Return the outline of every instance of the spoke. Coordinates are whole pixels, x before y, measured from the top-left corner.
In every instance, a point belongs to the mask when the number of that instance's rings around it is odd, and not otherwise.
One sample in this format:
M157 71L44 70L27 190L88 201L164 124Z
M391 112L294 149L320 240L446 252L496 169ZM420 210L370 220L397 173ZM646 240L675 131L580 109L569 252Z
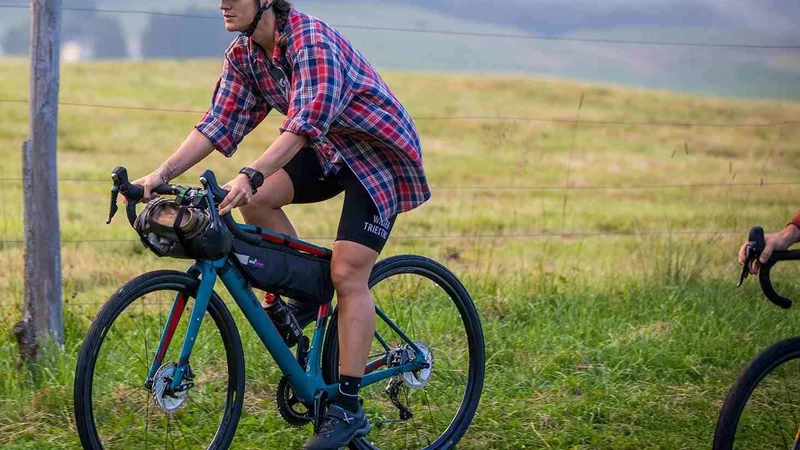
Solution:
M148 434L149 430L150 412L150 396L149 393L147 396L146 411L145 436L145 449L149 448L149 438Z
M189 445L185 435L182 428L180 418L176 412L175 416L175 420L176 418L177 425L176 425L180 433L184 443L185 447L185 448L189 449L191 448Z
M136 353L130 345L127 338L121 336L120 339L115 339L117 340L121 340L129 350L131 354L133 354L136 358L141 364L145 371L146 373L149 369L149 368L142 358Z
M423 395L424 401L427 407L432 426L435 427L435 421L433 417L428 396L427 389L423 389ZM439 410L440 414L442 414L441 409L440 407Z
M165 450L168 450L169 434L169 428L170 424L169 423L169 415L165 414L166 425L165 430L164 445Z
M144 302L140 302L141 310L140 322L142 323L141 331L144 338L145 348L145 355L151 355L154 357L149 351L149 346L147 338L146 322L145 317L146 317L144 307ZM149 370L149 367L146 367L146 370Z
M442 415L445 419L446 420L448 419L448 415L443 412L443 409L432 395L429 395L427 388L423 388L423 391L426 399L426 403L429 399L433 400L433 402L436 406L438 410L440 415ZM430 404L428 403L429 413L430 411Z
M417 438L417 443L421 442L421 439L419 435L419 429L416 424L416 422L414 416L412 416L411 419L414 431ZM405 403L407 407L410 403L408 393L408 389L407 387L403 390L405 391L404 393L406 402ZM428 446L430 446L430 441L426 436L426 440L428 441Z

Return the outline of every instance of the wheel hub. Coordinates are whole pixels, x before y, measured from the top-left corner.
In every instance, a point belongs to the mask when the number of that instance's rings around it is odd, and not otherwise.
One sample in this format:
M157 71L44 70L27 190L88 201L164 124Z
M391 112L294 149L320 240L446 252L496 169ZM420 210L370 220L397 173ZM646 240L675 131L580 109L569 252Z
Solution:
M434 361L433 353L428 347L420 342L414 342L421 352L424 363L423 368L403 373L396 378L402 379L409 388L414 389L420 389L426 386L432 373ZM416 352L409 344L402 347L394 350L393 349L390 359L389 367L395 367L417 360Z
M157 370L153 380L153 385L151 390L155 403L166 413L173 413L186 403L188 396L188 389L181 389L176 392L171 392L169 388L174 376L176 368L176 364L172 362L163 365Z
M434 360L432 352L429 348L420 342L415 342L415 343L421 352L427 366L419 370L407 372L403 374L403 378L406 384L412 389L420 389L426 386L429 380L433 370ZM412 353L413 349L409 348Z

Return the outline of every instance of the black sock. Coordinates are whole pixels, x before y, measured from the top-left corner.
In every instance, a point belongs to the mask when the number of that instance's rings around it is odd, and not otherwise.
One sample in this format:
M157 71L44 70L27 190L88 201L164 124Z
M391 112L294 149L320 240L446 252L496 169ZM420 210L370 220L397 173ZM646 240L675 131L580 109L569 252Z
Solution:
M333 403L353 413L357 412L359 408L358 394L362 378L358 377L340 376L339 391Z

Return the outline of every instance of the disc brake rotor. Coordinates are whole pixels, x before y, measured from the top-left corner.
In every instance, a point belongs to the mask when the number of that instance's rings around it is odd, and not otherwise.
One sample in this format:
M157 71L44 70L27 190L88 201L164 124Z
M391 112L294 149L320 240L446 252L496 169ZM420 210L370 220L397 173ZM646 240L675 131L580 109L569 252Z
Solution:
M433 369L434 361L432 351L426 346L420 342L414 342L421 352L428 367L419 370L402 373L402 377L408 387L412 389L420 389L426 386L430 378ZM409 357L413 353L413 349L408 346Z
M169 392L169 388L176 370L176 364L172 362L162 366L157 370L153 380L153 386L151 391L156 404L166 413L172 413L184 405L188 397L188 389L184 389L177 392Z

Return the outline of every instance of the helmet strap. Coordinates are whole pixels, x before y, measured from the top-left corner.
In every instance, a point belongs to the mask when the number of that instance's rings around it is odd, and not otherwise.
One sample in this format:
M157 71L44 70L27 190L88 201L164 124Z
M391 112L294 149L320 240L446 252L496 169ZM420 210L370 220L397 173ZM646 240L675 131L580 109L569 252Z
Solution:
M251 24L246 30L242 31L242 34L247 37L251 37L255 32L263 14L272 7L274 1L270 1L267 5L261 5L261 0L255 0L257 7L257 12L253 22Z

